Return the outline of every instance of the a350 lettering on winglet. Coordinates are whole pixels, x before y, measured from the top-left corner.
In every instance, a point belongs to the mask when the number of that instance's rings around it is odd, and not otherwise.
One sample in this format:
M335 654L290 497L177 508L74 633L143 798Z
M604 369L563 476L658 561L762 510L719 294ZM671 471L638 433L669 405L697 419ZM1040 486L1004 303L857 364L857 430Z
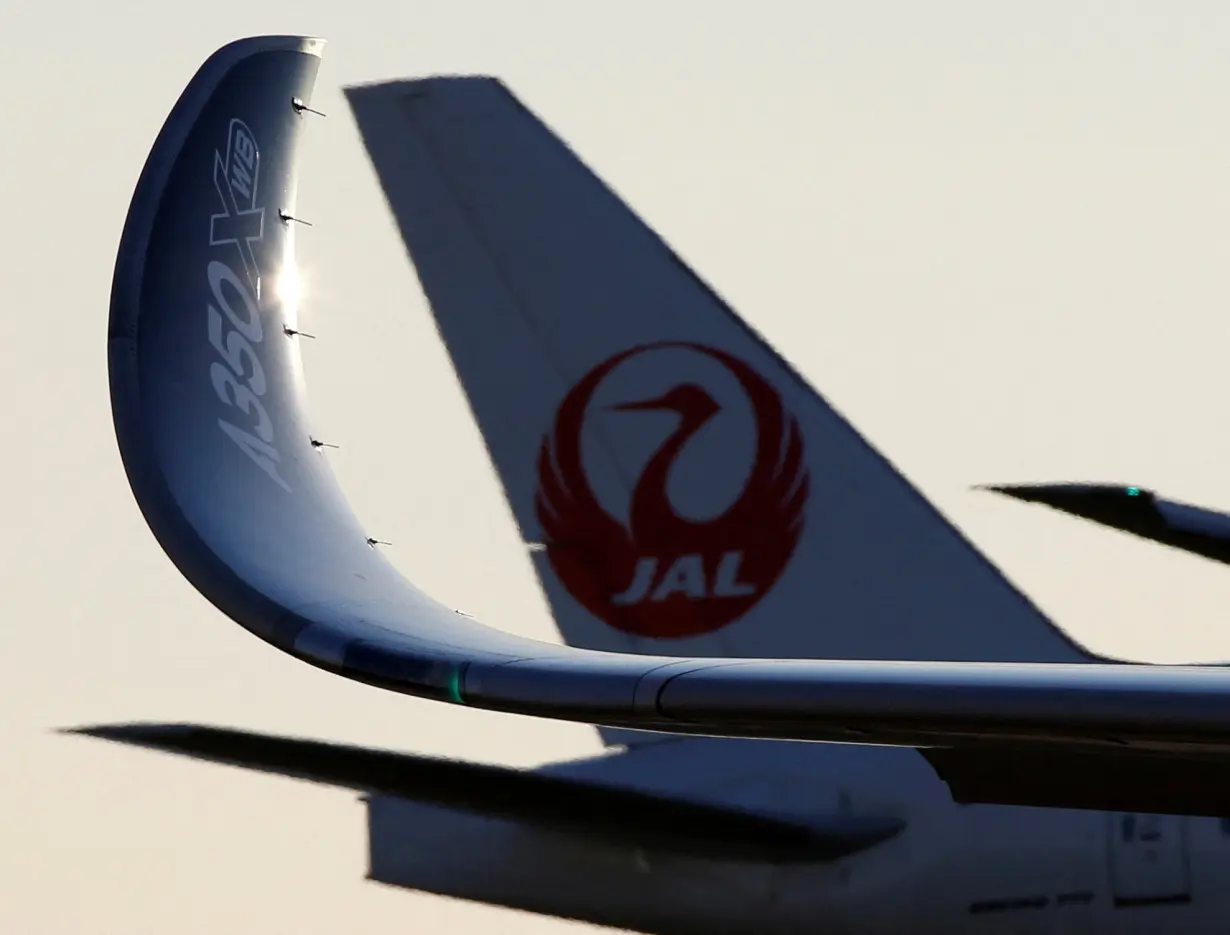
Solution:
M291 489L279 473L280 456L274 444L274 425L261 400L269 387L258 351L265 336L259 309L261 275L254 247L263 239L265 209L256 205L260 155L255 137L241 119L231 119L225 153L215 151L213 182L223 209L210 218L211 259L206 270L211 297L207 307L208 339L218 357L210 366L209 379L223 405L239 412L217 419L220 428L254 464L287 492Z

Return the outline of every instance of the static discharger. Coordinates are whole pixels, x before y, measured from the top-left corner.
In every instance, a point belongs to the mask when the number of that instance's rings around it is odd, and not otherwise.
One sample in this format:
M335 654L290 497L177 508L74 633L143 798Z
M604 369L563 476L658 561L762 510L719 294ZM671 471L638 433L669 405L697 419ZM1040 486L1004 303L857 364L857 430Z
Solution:
M326 117L326 114L307 105L302 99L296 97L291 100L292 107L297 114L309 113L322 117Z

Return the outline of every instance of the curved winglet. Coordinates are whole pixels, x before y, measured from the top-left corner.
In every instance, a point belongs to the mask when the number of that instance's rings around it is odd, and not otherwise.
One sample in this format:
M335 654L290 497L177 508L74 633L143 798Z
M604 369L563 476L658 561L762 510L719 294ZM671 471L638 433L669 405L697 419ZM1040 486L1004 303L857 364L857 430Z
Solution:
M113 282L109 334L109 366L114 425L131 488L154 535L180 570L218 608L255 634L294 655L346 675L438 698L458 697L457 655L418 634L439 632L444 643L476 627L409 585L368 542L308 430L293 290L278 288L294 274L294 209L300 136L323 42L301 37L260 37L233 42L210 57L187 86L159 134L137 185L121 240ZM499 632L483 629L481 656L489 659L522 658L520 647L503 647Z

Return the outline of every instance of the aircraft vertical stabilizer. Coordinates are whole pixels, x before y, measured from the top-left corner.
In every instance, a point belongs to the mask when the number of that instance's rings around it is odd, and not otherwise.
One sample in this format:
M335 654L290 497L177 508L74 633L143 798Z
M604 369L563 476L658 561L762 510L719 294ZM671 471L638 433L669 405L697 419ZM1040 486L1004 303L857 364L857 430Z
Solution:
M461 76L348 88L348 97L377 173L495 465L563 636L570 645L615 651L720 656L1074 662L1092 658L1058 630L760 337L497 80Z
M564 637L572 645L609 650L720 656L1081 662L1091 657L1062 634L761 338L497 80L463 77L369 85L347 90L361 133L494 462Z

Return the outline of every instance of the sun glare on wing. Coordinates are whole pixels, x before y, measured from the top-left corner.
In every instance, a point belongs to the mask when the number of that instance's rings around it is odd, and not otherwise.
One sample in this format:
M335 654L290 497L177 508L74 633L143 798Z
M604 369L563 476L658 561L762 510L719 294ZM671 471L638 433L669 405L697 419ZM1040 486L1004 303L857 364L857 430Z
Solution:
M283 268L277 278L276 285L276 292L279 300L286 310L293 313L297 313L304 290L303 278L297 266L292 263Z

